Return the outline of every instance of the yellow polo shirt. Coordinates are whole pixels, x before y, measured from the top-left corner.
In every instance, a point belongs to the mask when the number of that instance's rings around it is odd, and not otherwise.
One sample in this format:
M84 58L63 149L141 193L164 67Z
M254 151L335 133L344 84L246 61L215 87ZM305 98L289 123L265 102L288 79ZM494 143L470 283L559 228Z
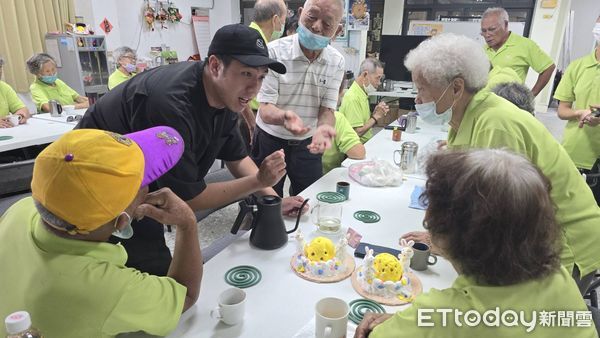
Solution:
M76 99L80 96L77 92L71 88L61 80L57 79L54 86L47 84L37 79L30 85L30 90L32 98L38 110L41 111L41 105L47 103L51 100L56 100L62 105L74 105Z
M448 137L449 148L506 148L524 155L548 177L552 185L551 196L556 208L557 221L562 226L563 248L561 255L561 262L569 271L573 271L573 264L577 264L582 276L600 268L600 256L598 252L598 243L600 243L600 210L595 201L591 191L564 149L535 117L521 110L508 101L490 92L483 90L476 93L467 107L458 130L451 128Z
M460 275L450 288L441 290L434 289L418 296L410 307L401 311L374 328L368 338L440 338L484 337L505 338L520 337L543 338L562 338L566 337L589 338L598 337L593 321L573 279L563 267L548 277L508 286L489 286L477 284L472 278ZM519 319L512 321L509 310L516 312L518 316L522 315L529 324L525 325ZM443 312L448 309L445 326L443 322ZM507 314L503 319L502 314Z
M4 81L0 81L0 118L4 117L10 114L15 112L20 109L25 107L24 103L19 99L15 91Z
M507 67L495 67L489 72L488 79L488 83L484 89L491 90L499 84L515 82L522 83L520 78L518 74L512 69Z
M113 337L120 333L142 331L153 335L164 336L174 329L178 323L185 302L186 288L171 278L154 276L126 267L127 253L120 244L102 243L62 238L50 232L42 223L32 198L28 197L14 204L0 219L0 298L0 317L4 318L13 311L26 310L31 314L33 326L37 328L47 337L75 338L86 337Z
M541 73L553 64L553 60L533 41L527 38L514 33L510 32L509 38L497 51L486 45L485 51L493 67L507 67L511 68L518 74L521 84L525 82L528 70L531 66L537 73Z
M336 135L330 148L325 151L322 156L323 174L327 173L331 170L340 166L342 162L346 157L346 152L356 145L361 143L360 139L343 114L337 111L334 114L336 119L335 126Z
M249 27L254 29L258 31L265 42L268 43L269 41L264 34L262 30L257 23L253 21L249 26ZM250 108L254 111L258 110L260 106L259 102L255 99L257 98L255 96L249 103Z
M364 126L371 116L368 95L355 80L344 96L340 107L339 111L344 114L346 118L352 127L355 128ZM363 144L369 140L373 135L372 131L370 128L366 133L361 136L360 139Z
M588 109L590 105L600 105L600 64L595 56L595 50L593 52L572 62L567 68L555 92L554 98L561 101L574 103L573 109L577 110ZM575 120L572 120L567 123L563 136L563 146L577 167L584 169L591 169L596 160L600 157L600 128L586 125L581 128L577 127L579 122Z
M110 90L112 89L123 82L124 82L130 79L137 74L133 73L128 75L124 73L118 69L117 69L109 76L108 85L108 89Z

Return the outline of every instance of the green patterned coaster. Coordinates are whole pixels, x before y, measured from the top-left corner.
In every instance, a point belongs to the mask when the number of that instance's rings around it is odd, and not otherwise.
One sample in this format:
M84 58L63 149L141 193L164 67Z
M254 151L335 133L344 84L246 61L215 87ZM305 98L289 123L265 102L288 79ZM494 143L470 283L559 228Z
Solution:
M322 193L318 193L316 197L320 201L328 203L337 203L345 201L346 199L344 195L340 193L336 192L320 192Z
M348 317L351 321L358 325L364 317L365 313L369 312L376 313L385 313L385 309L379 304L373 301L366 299L358 299L352 301L349 303L350 311Z
M365 223L374 223L380 221L381 218L380 215L372 211L366 210L359 210L354 213L354 218Z
M0 141L9 140L15 138L12 136L0 136Z
M241 288L245 288L253 286L259 283L262 277L261 272L256 268L252 266L242 265L233 268L227 271L225 275L225 281L229 284L235 287Z

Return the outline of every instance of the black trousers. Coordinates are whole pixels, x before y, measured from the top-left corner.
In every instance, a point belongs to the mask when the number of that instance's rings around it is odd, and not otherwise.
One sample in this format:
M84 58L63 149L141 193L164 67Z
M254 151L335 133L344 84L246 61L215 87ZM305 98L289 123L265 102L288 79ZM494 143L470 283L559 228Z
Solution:
M586 182L590 187L593 193L595 200L600 207L600 177L594 177L596 178L587 177ZM600 174L600 158L590 170L584 169L578 169L583 174L589 175Z
M271 135L261 129L257 126L254 132L252 146L251 157L258 167L266 157L279 149L283 149L285 153L286 170L291 182L289 194L292 196L297 195L317 180L323 175L322 170L322 158L321 154L311 154L307 147L312 141L312 137L302 140L288 140L279 138ZM283 195L284 176L273 188L281 197Z

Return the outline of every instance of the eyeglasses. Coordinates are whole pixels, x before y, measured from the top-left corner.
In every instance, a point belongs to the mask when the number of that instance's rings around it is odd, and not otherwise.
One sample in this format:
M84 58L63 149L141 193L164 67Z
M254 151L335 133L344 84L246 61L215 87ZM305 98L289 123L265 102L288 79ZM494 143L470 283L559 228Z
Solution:
M73 116L68 116L66 121L68 122L72 122L79 121L82 119L82 115L77 115Z
M488 32L491 33L493 33L499 29L499 28L497 25L496 27L492 27L485 29L486 28L481 28L481 33L482 35Z
M123 56L120 58L125 58L129 59L135 63L136 61L137 63L137 57L133 56L126 55L128 56Z

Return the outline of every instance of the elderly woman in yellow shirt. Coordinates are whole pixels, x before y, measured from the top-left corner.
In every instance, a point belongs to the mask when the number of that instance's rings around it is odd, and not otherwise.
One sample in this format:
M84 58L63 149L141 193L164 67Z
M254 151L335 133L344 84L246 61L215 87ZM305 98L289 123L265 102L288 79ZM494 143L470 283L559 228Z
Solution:
M8 128L13 127L13 124L6 118L11 114L20 116L19 123L23 125L30 116L30 113L23 103L18 97L15 91L4 81L0 81L0 128ZM4 63L4 59L0 56L0 79L2 76L2 72Z
M600 127L600 116L591 113L591 106L600 107L600 17L598 17L593 32L597 47L589 54L572 62L567 68L556 90L554 97L559 100L558 117L568 121L563 136L563 146L579 170L583 173L587 174L600 172ZM600 206L600 181L595 184L591 184L596 201Z
M569 271L560 266L559 226L555 217L553 202L549 193L551 186L550 181L524 157L505 150L487 149L439 153L432 155L426 166L427 182L423 197L429 201L423 225L430 231L432 241L458 272L458 276L451 287L439 290L433 289L416 297L411 307L393 314L367 314L356 331L355 338L452 337L504 337L559 338L566 337L591 338L598 337L592 318ZM549 325L542 324L543 311L552 319ZM561 313L571 317L572 322L558 321Z
M80 95L61 80L57 78L57 64L53 57L44 53L40 53L34 55L26 61L29 72L36 76L36 80L31 84L30 89L32 98L38 110L44 112L50 112L51 108L48 102L54 99L62 105L75 105L75 109L89 108L89 102L88 98Z
M137 59L136 54L134 50L125 46L123 46L118 48L113 51L113 57L119 67L110 75L108 82L108 89L111 90L118 85L128 80L136 75L136 63Z

